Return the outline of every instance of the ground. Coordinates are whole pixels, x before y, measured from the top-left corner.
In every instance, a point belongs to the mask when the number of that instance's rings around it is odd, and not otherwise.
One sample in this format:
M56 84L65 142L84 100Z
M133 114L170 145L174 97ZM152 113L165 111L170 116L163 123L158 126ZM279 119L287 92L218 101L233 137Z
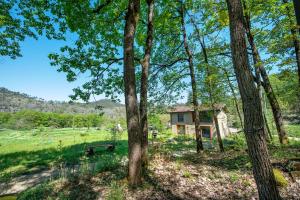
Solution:
M0 132L1 154L0 168L2 177L1 182L7 185L15 180L20 183L20 176L32 180L39 175L42 177L36 180L41 180L46 177L44 182L19 194L17 199L156 199L257 199L257 192L251 170L251 164L248 158L245 142L242 134L229 137L224 140L225 153L219 153L215 140L212 144L205 140L205 151L200 154L195 153L195 146L193 138L174 135L167 132L161 133L157 139L150 138L150 158L149 167L142 186L134 191L128 187L126 178L127 164L127 142L125 133L117 138L119 140L115 152L109 152L100 148L92 158L87 158L84 153L84 149L88 145L99 143L111 143L112 136L109 131L93 129L89 130L85 129L46 129L44 130L22 131L5 130ZM286 199L300 199L300 178L292 179L289 173L283 171L284 162L300 157L300 142L296 139L300 137L300 127L295 125L288 128L293 132L290 144L282 147L275 142L269 144L272 163L283 172L284 179L288 181L286 186L280 188L281 195ZM48 172L52 169L49 176L40 174ZM274 141L279 140L275 136Z

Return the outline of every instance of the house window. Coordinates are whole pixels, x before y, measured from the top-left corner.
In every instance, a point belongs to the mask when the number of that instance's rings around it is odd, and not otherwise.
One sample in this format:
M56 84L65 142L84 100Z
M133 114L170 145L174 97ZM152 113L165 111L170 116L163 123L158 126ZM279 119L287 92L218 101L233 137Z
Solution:
M204 122L211 123L213 122L213 115L212 111L204 111L200 112L200 122Z
M178 116L178 122L184 122L184 114L182 113L178 113L177 118Z

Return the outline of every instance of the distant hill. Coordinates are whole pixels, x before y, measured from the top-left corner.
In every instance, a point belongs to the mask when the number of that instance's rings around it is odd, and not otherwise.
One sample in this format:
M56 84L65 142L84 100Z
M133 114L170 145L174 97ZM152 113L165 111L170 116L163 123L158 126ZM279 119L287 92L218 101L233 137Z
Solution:
M27 94L11 91L3 87L0 87L0 112L15 112L26 109L39 111L44 112L67 113L79 113L83 114L92 113L97 113L104 112L106 115L115 116L117 112L120 116L125 116L125 105L121 104L108 99L103 99L96 102L87 103L83 103L73 102L72 103L60 101L47 101L43 99L37 97L33 97ZM102 107L102 110L96 109L98 106Z

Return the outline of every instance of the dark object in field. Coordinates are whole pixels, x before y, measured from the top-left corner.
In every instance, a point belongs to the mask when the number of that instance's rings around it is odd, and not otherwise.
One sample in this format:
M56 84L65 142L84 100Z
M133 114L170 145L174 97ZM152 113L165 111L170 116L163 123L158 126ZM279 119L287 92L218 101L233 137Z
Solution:
M89 156L93 156L95 154L94 149L93 147L88 147L86 151L86 155Z
M158 131L157 130L153 130L152 133L153 138L156 138L158 134Z
M91 156L95 155L96 150L94 150L98 147L105 147L106 150L111 152L115 150L115 145L113 144L98 144L100 145L91 146L87 147L86 152L86 154L87 156Z

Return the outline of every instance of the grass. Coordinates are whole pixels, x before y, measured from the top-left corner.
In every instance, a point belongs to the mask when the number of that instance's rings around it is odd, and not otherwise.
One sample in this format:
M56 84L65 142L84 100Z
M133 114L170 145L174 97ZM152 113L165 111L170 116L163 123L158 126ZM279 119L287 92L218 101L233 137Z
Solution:
M289 137L295 137L300 138L300 125L295 125L291 124L286 126L287 132Z
M107 131L92 129L45 129L41 132L38 130L23 131L7 130L2 130L0 133L0 177L2 181L9 179L20 174L29 173L38 170L55 166L61 163L68 165L77 164L87 159L92 162L101 161L97 167L100 168L104 168L116 161L116 159L120 160L123 156L127 155L127 140L125 132L121 137L115 151L107 154L104 148L98 148L96 156L90 158L86 158L85 151L86 146L90 145L111 143L111 134Z

